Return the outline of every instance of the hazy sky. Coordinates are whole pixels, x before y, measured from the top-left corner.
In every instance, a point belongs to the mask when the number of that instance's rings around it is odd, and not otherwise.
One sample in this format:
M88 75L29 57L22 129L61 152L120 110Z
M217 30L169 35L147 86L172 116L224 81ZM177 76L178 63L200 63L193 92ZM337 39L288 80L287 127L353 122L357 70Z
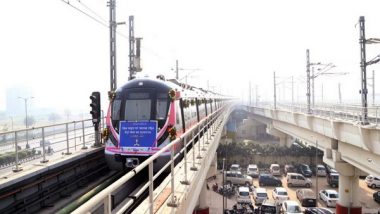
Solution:
M343 100L359 99L360 75L359 29L356 25L360 15L366 16L366 37L380 37L380 2L364 0L353 1L327 0L310 1L302 0L268 0L264 1L242 0L194 0L190 1L174 0L117 0L117 22L128 21L128 15L135 15L135 36L143 37L142 44L142 64L144 72L154 76L159 73L169 77L174 77L175 60L178 59L181 67L185 69L201 69L191 74L189 82L205 88L208 79L210 85L223 92L246 97L248 92L248 82L252 81L252 86L258 85L260 96L272 100L273 88L273 70L281 77L295 76L295 81L306 75L306 49L310 48L311 62L334 63L337 67L331 72L349 72L344 76L317 77L316 82L316 101L321 97L321 82L323 82L325 99L338 99L337 83L341 81ZM16 85L24 85L33 89L35 107L58 107L62 109L71 107L89 109L89 96L92 91L101 91L103 101L107 100L106 94L109 89L109 29L86 16L60 0L17 1L3 1L0 8L0 53L1 57L0 70L0 110L5 109L5 90ZM117 40L117 69L118 87L127 80L128 72L128 25L119 25ZM70 0L71 4L107 23L109 18L109 9L105 0ZM305 102L305 83L296 82L295 95L300 101ZM379 45L367 46L367 59L369 60L380 53ZM285 86L279 85L290 96L290 83ZM372 77L372 70L380 67L376 65L369 67L368 77ZM192 70L183 70L180 77Z

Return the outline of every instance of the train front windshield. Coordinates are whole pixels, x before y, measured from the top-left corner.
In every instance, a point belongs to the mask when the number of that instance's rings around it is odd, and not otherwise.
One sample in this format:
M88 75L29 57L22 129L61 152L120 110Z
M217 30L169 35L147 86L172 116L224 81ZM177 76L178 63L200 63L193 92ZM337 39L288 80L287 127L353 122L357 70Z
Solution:
M158 127L162 128L165 123L168 112L169 104L168 92L126 92L124 98L121 94L117 94L113 102L112 107L112 119L113 125L117 131L118 130L119 122L122 121L131 121L154 120L158 120Z

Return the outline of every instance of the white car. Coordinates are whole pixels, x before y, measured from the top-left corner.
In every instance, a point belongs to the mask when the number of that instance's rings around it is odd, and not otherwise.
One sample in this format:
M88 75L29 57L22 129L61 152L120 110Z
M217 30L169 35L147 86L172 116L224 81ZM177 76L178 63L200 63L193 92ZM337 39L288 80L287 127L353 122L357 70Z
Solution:
M327 207L336 207L336 202L338 201L339 197L339 195L337 191L333 190L321 190L319 193L319 198L323 201L325 202Z
M302 174L296 173L287 173L287 177L286 175L287 181L287 185L288 187L295 186L304 186L308 188L310 188L312 186L312 182L309 178L305 178Z
M283 202L281 208L282 213L287 214L301 214L303 213L301 209L301 207L298 202L289 200L287 200Z
M251 203L251 201L249 189L248 187L244 187L242 186L238 188L238 192L237 201L239 203Z
M270 173L274 176L279 176L281 175L280 168L279 164L271 164L270 169Z
M277 187L273 190L272 195L273 199L277 202L276 203L280 204L284 201L289 200L289 197L286 189L282 187Z
M380 178L372 175L368 175L365 179L365 181L368 187L374 188L379 187L380 187Z
M316 168L316 176L321 176L325 177L326 175L326 169L324 165L318 164Z
M226 171L225 174L225 180L227 184L242 185L248 186L252 185L253 181L252 177L245 175L241 174L241 172L237 171Z
M261 204L264 200L268 199L268 197L267 190L265 188L261 188L257 187L259 188L254 188L253 193L253 197L255 201L255 203L256 205Z
M230 171L236 171L241 172L241 168L239 164L232 164L230 168Z
M251 176L252 177L257 177L259 176L259 172L258 168L256 164L249 164L247 168L247 175Z

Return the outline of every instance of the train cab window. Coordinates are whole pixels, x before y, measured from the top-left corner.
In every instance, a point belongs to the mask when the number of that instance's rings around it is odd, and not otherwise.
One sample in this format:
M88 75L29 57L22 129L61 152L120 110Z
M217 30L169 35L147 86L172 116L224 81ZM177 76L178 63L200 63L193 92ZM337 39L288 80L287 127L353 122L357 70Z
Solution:
M132 92L127 95L127 97L125 105L125 118L123 119L132 121L135 120L150 120L151 118L151 101L150 94L145 92Z
M168 107L168 97L167 93L158 93L157 96L156 113L156 119L159 120L165 120L167 115Z
M121 104L121 100L119 99L115 99L112 104L112 113L111 117L112 119L112 123L116 130L117 132L119 128L119 126L118 126L120 119L120 114Z
M119 122L120 118L120 112L121 104L121 100L117 99L118 100L114 100L112 104L112 120L118 120Z

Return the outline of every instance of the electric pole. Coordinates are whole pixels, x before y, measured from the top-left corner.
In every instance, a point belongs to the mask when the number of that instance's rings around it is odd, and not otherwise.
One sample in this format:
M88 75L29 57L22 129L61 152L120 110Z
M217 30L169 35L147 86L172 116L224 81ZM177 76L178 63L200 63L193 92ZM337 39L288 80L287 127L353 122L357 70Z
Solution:
M341 85L339 82L338 86L339 96L339 104L342 104L341 89Z
M134 33L134 16L129 16L129 76L128 80L132 80L136 77L136 73L141 71L142 70L140 61L141 57L141 47L141 42L142 38L135 38Z
M135 46L134 29L134 16L129 16L129 80L131 80L134 78L135 70Z
M176 60L176 79L179 80L179 74L178 71L179 73L178 68L178 60Z
M307 100L307 113L310 114L311 114L310 101L310 62L309 53L309 49L307 49L306 52L306 57L307 63L306 65L307 69L306 67L307 77L307 94L306 92Z
M249 82L249 106L251 106L251 82Z
M371 85L370 83L368 83L369 87L372 87L372 106L376 105L375 104L375 74L373 69L372 72L372 78L367 78L372 80L372 81Z
M141 64L141 60L140 62L141 56L141 42L142 38L137 37L136 39L135 37L136 43L136 51L134 65L135 72L140 72L142 71Z
M314 83L314 78L315 80L314 76L315 78L314 73L314 65L312 68L312 74L311 78L312 80L311 84L312 92L312 106L314 109L315 103L315 92L314 88L315 90Z
M292 83L292 106L294 103L294 83L293 76L291 77Z
M360 92L361 94L362 110L361 123L364 125L368 124L368 111L367 106L368 108L367 99L367 93L366 70L366 65L367 67L366 58L366 50L365 27L365 23L364 16L360 16L359 20L360 30L360 37L359 41L360 45L361 61L360 65L361 69L361 88Z
M256 90L255 89L256 94L256 106L258 106L258 99L259 101L258 94L258 87L256 84L256 88L255 86Z
M374 107L375 103L375 73L373 69L372 74L373 74L372 77L372 93L373 97L371 98L373 98L372 103Z
M116 19L116 15L115 4L116 4L115 0L111 0L107 3L110 9L110 19L109 23L110 33L110 91L115 91L117 87L116 70L116 25L117 27Z
M323 83L321 86L321 97L322 105L324 101L323 96Z
M274 84L274 108L276 111L276 78L275 71L273 72Z

